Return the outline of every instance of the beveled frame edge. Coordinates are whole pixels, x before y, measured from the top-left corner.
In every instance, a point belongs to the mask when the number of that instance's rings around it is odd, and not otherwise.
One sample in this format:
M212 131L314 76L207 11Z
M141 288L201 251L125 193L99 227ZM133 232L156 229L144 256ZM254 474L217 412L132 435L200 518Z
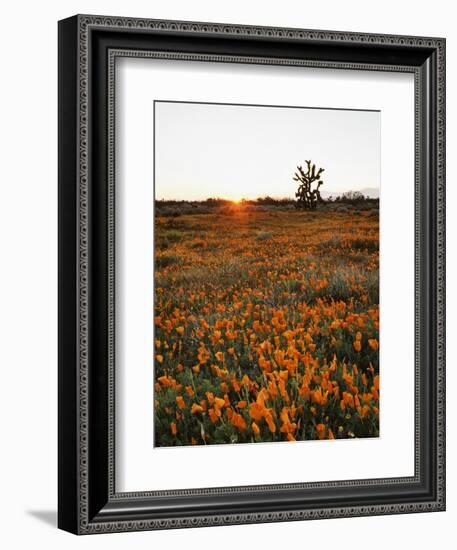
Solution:
M77 392L72 403L61 406L72 411L77 424L75 433L66 451L59 444L60 485L69 483L64 478L70 473L77 486L69 492L65 489L59 503L59 526L72 532L85 533L189 527L226 524L300 520L305 519L444 510L444 469L445 461L444 438L444 194L444 140L445 122L444 60L445 40L438 38L412 37L326 31L319 31L217 24L89 16L83 15L60 22L72 30L62 34L61 44L67 40L78 43L74 66L65 69L61 63L60 69L69 78L72 71L78 74L75 95L70 101L77 109L77 123L74 128L77 166L66 176L61 173L65 152L60 153L59 181L63 182L75 177L76 188L66 189L59 185L61 213L59 219L61 242L60 246L59 283L63 287L62 272L78 273L75 309L78 337L74 369L77 380ZM90 31L94 28L152 31L156 30L190 34L213 34L227 36L253 36L257 39L282 38L289 40L324 40L344 44L390 44L403 47L427 47L436 51L437 104L435 122L437 130L436 211L437 248L436 253L437 309L437 389L436 444L437 488L436 498L428 502L395 504L383 506L373 505L271 512L203 516L182 518L133 521L110 521L92 522L88 514L88 368L88 327L89 307L87 262L90 245L88 238L88 130L87 126L88 96L88 52ZM77 194L75 227L71 228L71 220L64 220L62 210L71 198L62 196L68 192ZM69 233L76 238L77 259L76 264L63 253ZM64 327L64 316L59 313L60 346L69 345L67 331L71 334L71 327ZM64 357L60 357L59 400L63 399L64 391L68 397L68 380L62 376ZM78 465L66 468L62 461L72 459L70 450L76 450ZM70 513L63 503L73 497L77 506ZM61 288L60 298L65 297L71 288ZM141 498L145 493L126 495ZM60 89L62 97L70 92ZM61 137L65 131L62 126L59 130ZM64 262L71 264L65 270Z

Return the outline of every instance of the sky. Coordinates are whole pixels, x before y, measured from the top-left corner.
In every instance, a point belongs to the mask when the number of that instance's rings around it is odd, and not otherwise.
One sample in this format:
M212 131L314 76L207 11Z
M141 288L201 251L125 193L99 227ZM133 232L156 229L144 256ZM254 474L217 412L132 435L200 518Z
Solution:
M292 179L298 165L305 165L305 158L325 169L321 177L324 182L320 189L322 193L339 193L380 187L380 112L283 107L161 102L155 102L155 198L159 200L203 200L214 197L236 200L270 196L275 198L294 197L298 184Z

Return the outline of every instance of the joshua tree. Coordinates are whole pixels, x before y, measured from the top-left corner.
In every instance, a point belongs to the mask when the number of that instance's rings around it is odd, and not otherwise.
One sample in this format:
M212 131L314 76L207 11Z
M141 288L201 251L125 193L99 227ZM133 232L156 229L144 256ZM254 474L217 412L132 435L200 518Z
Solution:
M297 208L315 209L318 202L323 202L319 189L323 182L320 177L324 169L320 167L316 173L316 165L311 163L311 160L305 160L306 166L306 173L302 166L297 166L297 171L294 175L293 180L299 182L299 186L296 195L297 200L296 204ZM316 188L312 189L312 184L317 182Z

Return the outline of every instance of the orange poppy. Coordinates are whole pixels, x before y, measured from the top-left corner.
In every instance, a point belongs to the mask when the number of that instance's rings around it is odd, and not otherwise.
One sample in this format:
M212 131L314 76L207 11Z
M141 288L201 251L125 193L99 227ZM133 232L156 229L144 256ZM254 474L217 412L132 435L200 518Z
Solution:
M212 408L211 407L208 411L208 414L212 423L216 423L219 419L221 415L220 411Z
M320 423L316 425L316 429L318 434L318 438L321 440L325 438L325 430L326 428L324 424L322 423Z
M243 431L247 428L246 421L245 421L241 414L237 413L233 413L231 420L231 422L238 430Z
M261 405L259 403L255 402L250 404L249 411L250 416L256 421L260 421L264 414L264 412L265 408Z
M203 410L202 406L198 405L197 403L193 403L191 408L191 412L192 414L201 413L203 412Z
M184 409L186 408L186 404L183 397L181 396L177 396L176 398L176 402L178 406L180 409Z
M379 348L379 344L377 340L375 339L368 339L368 343L370 347L373 351L377 351Z
M225 406L228 406L231 404L229 403L227 404L227 402L225 398L224 399L217 397L214 400L214 405L216 409L220 409Z
M267 414L265 417L268 427L271 433L275 433L276 429L276 426L271 415L272 414Z

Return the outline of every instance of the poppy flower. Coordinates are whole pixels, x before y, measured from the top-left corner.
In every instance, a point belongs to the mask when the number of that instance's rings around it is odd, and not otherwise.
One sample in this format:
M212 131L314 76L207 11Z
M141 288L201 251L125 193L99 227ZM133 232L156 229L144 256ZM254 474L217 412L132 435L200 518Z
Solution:
M201 413L203 412L203 408L202 406L197 404L198 403L193 403L191 408L191 412L192 414Z
M178 406L180 409L184 409L186 408L186 404L182 396L177 396L176 398L176 402Z
M272 414L267 414L265 417L268 427L271 433L275 433L276 431L276 426L271 415Z
M325 432L326 428L324 424L322 423L320 423L316 425L316 429L318 434L318 438L321 440L325 438Z
M377 340L375 339L368 339L368 343L370 347L373 351L377 351L379 348L379 344Z
M249 408L249 413L252 418L256 421L260 421L262 418L264 414L265 407L260 404L256 402L252 403Z
M238 430L243 431L247 428L246 422L242 416L238 413L234 413L231 418L231 422Z

